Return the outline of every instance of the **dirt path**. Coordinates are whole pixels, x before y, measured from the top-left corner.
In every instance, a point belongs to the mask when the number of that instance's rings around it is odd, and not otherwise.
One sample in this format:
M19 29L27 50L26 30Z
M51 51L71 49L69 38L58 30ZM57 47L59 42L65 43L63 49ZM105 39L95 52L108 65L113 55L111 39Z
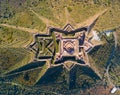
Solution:
M30 33L35 34L33 33L38 33L39 31L39 30L27 28L18 26L6 24L0 24L0 26L11 28L20 30L29 32Z
M85 22L80 23L76 24L76 27L78 28L79 27L84 25L84 26L91 26L92 25L93 28L95 22L99 19L100 16L107 12L106 11L108 10L106 9L94 15L94 16L89 17ZM93 24L93 25L92 25Z
M65 19L65 25L69 24L73 24L71 25L75 26L75 22L74 19L72 19L70 14L66 6L65 9L65 17L66 21Z
M69 22L69 17L70 17L69 13L67 9L67 7L65 7L65 11L66 23L67 25Z
M3 77L9 77L10 76L19 74L24 73L31 71L33 71L41 68L43 67L38 67L31 69L27 70L14 73L13 74L3 75Z
M43 21L43 23L45 23L48 28L50 25L60 26L56 23L55 23L52 21L42 16L41 16L34 11L35 10L30 9L31 12L36 15L39 19Z

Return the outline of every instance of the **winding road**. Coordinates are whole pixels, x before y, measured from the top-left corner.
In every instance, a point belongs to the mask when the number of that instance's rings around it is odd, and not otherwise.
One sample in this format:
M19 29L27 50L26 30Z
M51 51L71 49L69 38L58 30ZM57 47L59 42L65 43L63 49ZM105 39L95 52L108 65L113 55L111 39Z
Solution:
M116 87L116 86L111 80L109 73L109 69L111 64L112 64L111 60L115 53L116 48L118 43L117 37L117 33L116 32L118 31L114 31L113 33L115 41L115 45L112 50L109 58L107 63L108 65L107 64L106 75L109 83L112 87ZM116 89L119 90L120 90L120 88Z

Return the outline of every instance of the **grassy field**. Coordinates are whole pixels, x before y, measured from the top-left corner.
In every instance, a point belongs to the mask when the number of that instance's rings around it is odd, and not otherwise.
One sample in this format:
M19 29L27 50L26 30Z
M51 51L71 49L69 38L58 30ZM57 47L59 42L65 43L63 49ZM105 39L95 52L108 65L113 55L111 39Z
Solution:
M112 35L108 37L104 35L101 37L101 41L102 40L104 44L96 51L91 52L91 54L89 54L91 66L94 67L94 66L97 67L99 73L100 71L101 75L103 75L106 69L108 59L109 59L110 54L114 47L115 43L114 42L114 38L112 34L110 34ZM107 37L107 41L106 39Z
M0 27L0 47L23 47L30 44L33 40L32 35L27 32L14 29L10 28L2 27Z
M25 65L26 64L27 64L33 60L33 53L27 51L26 49L22 48L0 48L0 69L1 67L0 72L2 73L6 73L16 69L20 67Z
M115 85L120 86L120 72L119 74L120 70L120 38L118 38L118 44L117 48L116 49L115 54L111 62L110 68L109 71L111 78L112 81ZM118 35L118 37L120 36L120 32L116 34Z
M36 82L37 77L38 79L39 72L41 72L42 68L38 68L38 69L33 70L21 73L22 74L17 75L17 77L13 78L14 80L14 82L19 83L23 85L29 86L33 86Z

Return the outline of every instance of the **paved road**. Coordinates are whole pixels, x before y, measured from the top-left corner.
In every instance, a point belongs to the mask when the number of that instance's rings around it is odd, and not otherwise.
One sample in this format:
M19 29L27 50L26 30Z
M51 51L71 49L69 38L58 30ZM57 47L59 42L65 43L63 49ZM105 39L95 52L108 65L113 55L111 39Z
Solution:
M117 37L117 33L116 32L118 31L113 32L113 33L115 41L115 48L114 46L111 52L110 56L107 63L106 76L107 74L108 82L109 82L111 86L115 87L114 83L111 81L109 73L109 69L112 62L111 61L112 58L115 52L117 45L118 42Z
M43 93L50 93L54 95L62 95L56 92L51 91L43 90L38 87L30 87L32 86L28 87L30 86L25 86L18 83L7 81L9 82L6 81L4 82L0 82L3 83L13 85L19 86L20 88L25 89L31 91L35 91L33 90L37 91L35 90L39 91L38 90Z
M117 31L115 32L113 32L114 37L115 41L115 49L117 46L118 41L117 38Z
M111 64L110 63L107 67L106 72L106 76L107 74L108 81L111 86L115 87L115 86L111 80L110 77L109 72L109 68Z

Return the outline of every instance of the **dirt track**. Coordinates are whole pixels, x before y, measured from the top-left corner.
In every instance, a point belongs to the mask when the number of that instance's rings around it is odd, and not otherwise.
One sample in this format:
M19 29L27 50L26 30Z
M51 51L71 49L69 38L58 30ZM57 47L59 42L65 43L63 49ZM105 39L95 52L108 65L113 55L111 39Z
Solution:
M10 28L16 29L29 32L30 33L34 33L32 34L37 33L39 32L39 30L27 28L18 26L6 24L0 24L0 26L2 26Z

